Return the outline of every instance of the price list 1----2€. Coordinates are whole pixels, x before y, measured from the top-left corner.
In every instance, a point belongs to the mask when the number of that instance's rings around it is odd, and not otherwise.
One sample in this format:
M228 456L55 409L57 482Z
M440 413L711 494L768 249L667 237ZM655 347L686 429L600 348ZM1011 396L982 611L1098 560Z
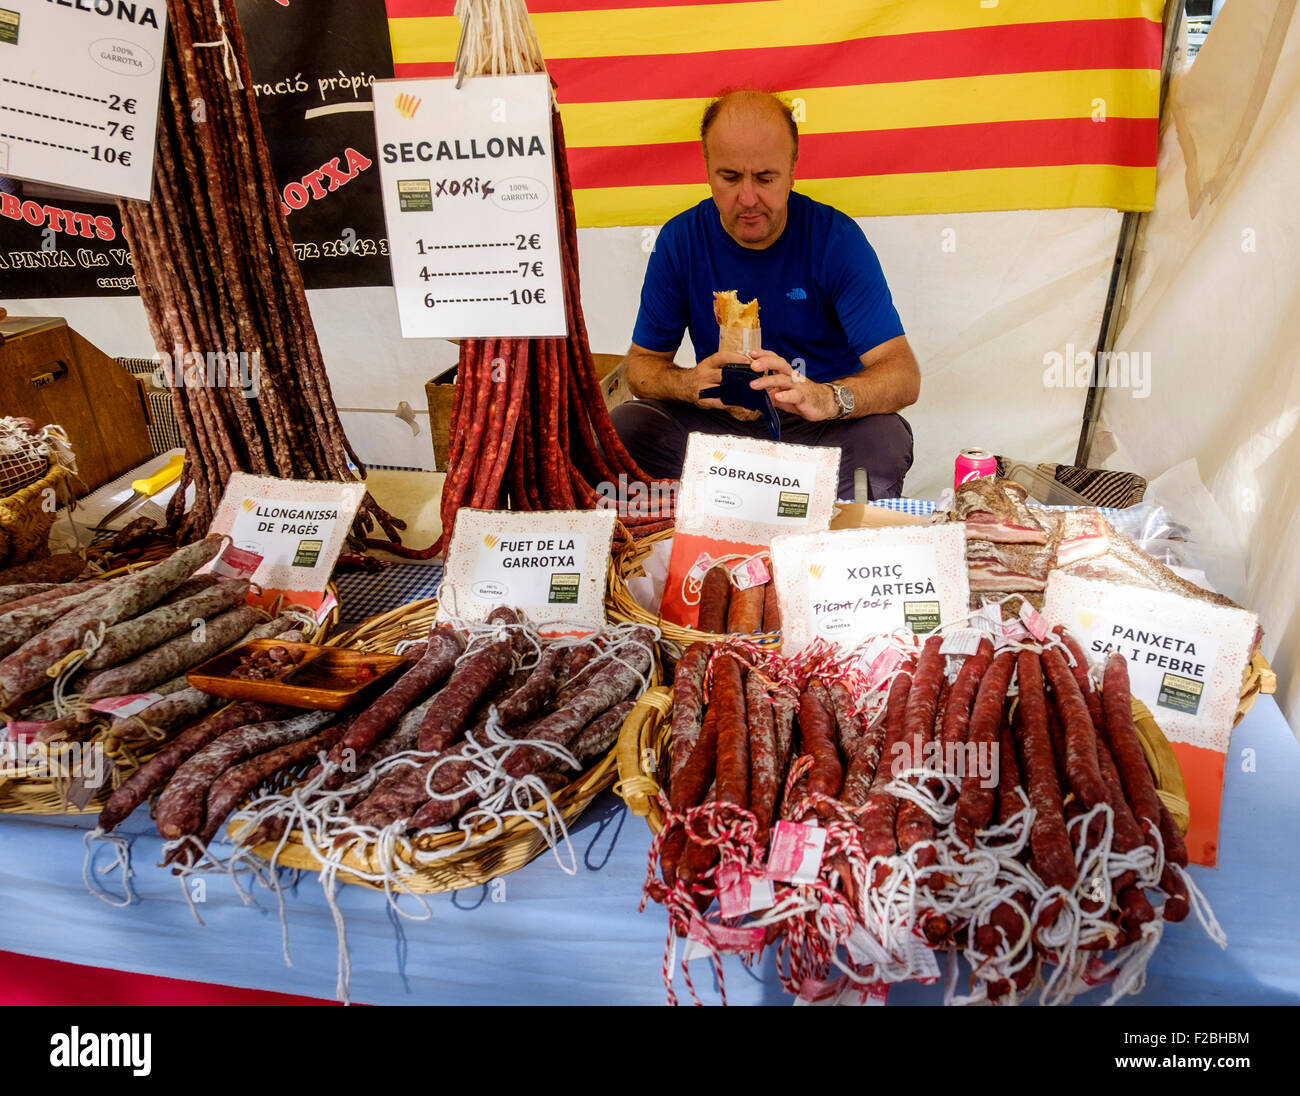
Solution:
M566 327L557 225L549 89L544 74L466 78L458 90L451 79L376 81L373 90L381 176L394 283L403 337L564 336Z

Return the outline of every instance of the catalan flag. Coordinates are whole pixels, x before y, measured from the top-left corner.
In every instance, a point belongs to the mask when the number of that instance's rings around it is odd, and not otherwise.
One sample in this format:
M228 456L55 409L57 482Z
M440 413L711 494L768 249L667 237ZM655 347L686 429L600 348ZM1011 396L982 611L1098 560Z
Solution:
M728 87L754 86L777 92L793 104L801 135L795 187L854 216L1093 206L1145 212L1154 199L1162 39L1162 0L589 0L529 0L528 6L561 104L580 224L590 227L660 223L708 195L698 138L698 121L708 100ZM459 34L452 0L386 0L397 77L449 76Z

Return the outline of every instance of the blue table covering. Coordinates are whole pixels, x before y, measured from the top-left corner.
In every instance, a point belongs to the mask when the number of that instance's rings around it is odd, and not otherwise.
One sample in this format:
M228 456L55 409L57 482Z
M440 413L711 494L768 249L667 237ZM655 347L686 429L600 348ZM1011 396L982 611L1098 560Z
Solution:
M430 918L416 923L394 915L381 894L354 886L340 886L340 905L346 920L353 1001L380 1004L426 1003L655 1004L665 1001L661 973L666 917L657 905L637 914L649 840L646 825L607 793L595 802L572 830L577 875L564 874L549 854L489 885L429 898ZM82 879L82 835L94 818L0 816L0 950L158 975L331 998L335 995L338 948L333 920L315 876L303 877L284 897L293 967L284 966L276 901L263 890L247 908L227 877L205 877L198 907L206 925L196 925L176 879L158 867L161 843L143 809L120 828L131 837L138 904L117 910L88 893ZM1300 861L1290 846L1300 827L1300 748L1272 698L1262 696L1232 737L1221 817L1221 867L1191 870L1227 933L1230 947L1220 952L1192 918L1168 929L1150 965L1144 993L1124 1000L1144 1004L1300 1004L1300 950L1295 947ZM733 958L726 961L728 999L733 1003L786 1003L770 955L751 973ZM911 983L891 989L890 1004L938 1003L943 987ZM692 965L693 977L707 999L718 999L706 960ZM1104 989L1079 1000L1101 1000Z

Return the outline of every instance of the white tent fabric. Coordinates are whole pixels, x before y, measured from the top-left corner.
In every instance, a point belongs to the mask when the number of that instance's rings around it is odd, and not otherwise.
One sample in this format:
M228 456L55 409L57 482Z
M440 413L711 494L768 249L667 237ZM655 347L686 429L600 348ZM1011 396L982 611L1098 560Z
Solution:
M1300 342L1300 214L1291 178L1300 156L1300 25L1295 2L1267 3L1235 0L1225 6L1193 66L1174 77L1161 145L1155 206L1139 239L1116 350L1151 354L1150 395L1142 400L1125 391L1107 392L1102 418L1118 446L1108 463L1153 477L1192 460L1222 516L1215 527L1202 526L1193 533L1221 543L1239 539L1245 562L1244 588L1224 590L1258 612L1265 632L1264 650L1279 675L1279 701L1293 728L1300 726L1300 680L1296 676L1300 627L1300 479L1293 471L1300 463L1300 376L1296 349Z

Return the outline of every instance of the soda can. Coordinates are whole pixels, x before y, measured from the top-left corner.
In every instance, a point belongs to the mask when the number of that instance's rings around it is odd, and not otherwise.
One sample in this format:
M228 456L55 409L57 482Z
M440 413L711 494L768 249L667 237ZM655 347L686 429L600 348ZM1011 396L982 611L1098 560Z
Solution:
M959 491L962 484L984 476L992 476L996 474L996 457L983 448L966 448L959 453L955 463L954 491Z

